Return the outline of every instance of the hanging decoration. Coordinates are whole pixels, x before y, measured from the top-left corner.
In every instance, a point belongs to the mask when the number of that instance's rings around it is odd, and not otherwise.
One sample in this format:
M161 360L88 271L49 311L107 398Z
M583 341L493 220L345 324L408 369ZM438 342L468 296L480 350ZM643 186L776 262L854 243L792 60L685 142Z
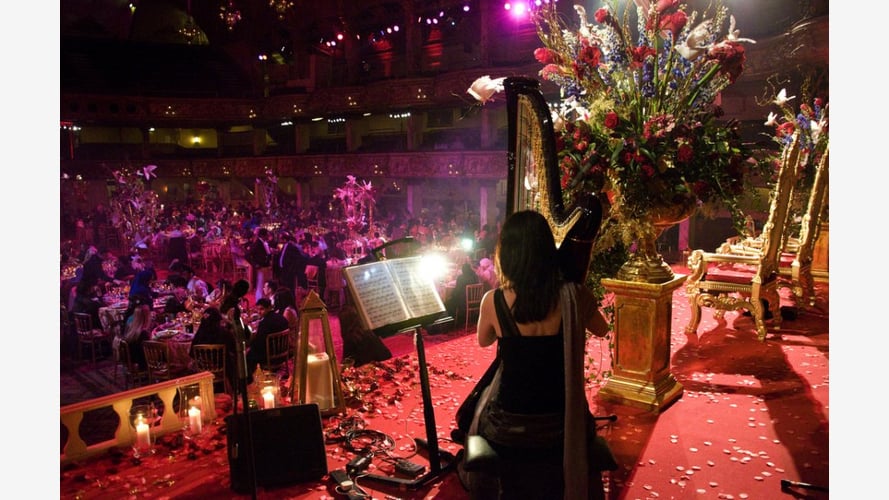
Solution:
M237 23L241 21L241 12L237 7L234 0L228 0L227 4L220 6L220 10L219 17L224 23L228 31L232 31Z
M347 180L343 186L335 189L333 197L342 203L345 221L350 230L357 231L365 227L369 227L373 222L373 208L376 202L374 195L375 191L371 183L367 181L359 182L355 176L348 175Z
M277 15L279 19L284 19L288 12L294 5L293 0L269 0L269 5L272 9Z
M112 225L119 229L129 243L135 245L144 242L154 234L156 229L156 222L161 211L157 193L150 188L151 180L156 177L157 165L147 165L140 169L132 170L127 167L112 172L116 185L110 196L110 217Z

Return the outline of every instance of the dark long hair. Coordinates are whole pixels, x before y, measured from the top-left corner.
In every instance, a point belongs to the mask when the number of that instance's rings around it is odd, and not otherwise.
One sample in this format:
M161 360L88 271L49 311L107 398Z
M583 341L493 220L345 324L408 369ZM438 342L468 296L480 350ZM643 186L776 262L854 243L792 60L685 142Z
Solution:
M515 291L516 297L512 309L516 322L525 323L542 320L558 305L559 293L563 280L560 270L555 241L547 221L540 213L528 210L512 213L503 224L495 253L495 263L502 285Z

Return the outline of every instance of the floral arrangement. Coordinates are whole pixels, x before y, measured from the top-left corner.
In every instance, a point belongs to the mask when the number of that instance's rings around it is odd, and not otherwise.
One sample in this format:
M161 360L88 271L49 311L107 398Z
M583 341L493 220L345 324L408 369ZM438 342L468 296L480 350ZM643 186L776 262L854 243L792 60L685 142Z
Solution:
M718 94L737 79L745 65L744 43L756 43L740 37L732 15L718 2L704 13L688 12L684 0L634 0L619 8L614 0L606 0L606 6L597 10L591 24L583 7L575 4L577 26L571 29L559 14L555 3L547 3L533 14L542 46L534 51L535 59L544 65L540 77L561 87L562 100L553 112L563 196L567 205L583 193L605 194L611 206L599 240L599 249L622 244L629 248L634 242L655 240L658 211L666 207L682 207L686 216L699 208L706 214L725 207L741 221L739 203L753 168L758 166L741 142L738 122L723 120ZM485 102L502 81L489 79L472 88L478 101Z
M770 112L764 125L775 128L771 138L783 149L790 147L795 133L800 132L800 160L797 173L798 179L794 190L791 208L795 219L799 219L806 208L810 191L813 184L816 168L829 144L829 105L820 98L804 98L804 102L796 109L789 103L797 96L787 96L787 90L782 88L771 102L778 107L780 113ZM808 84L802 88L807 92Z
M111 172L117 183L116 188L111 194L110 207L110 216L112 224L122 232L127 241L134 245L142 244L154 234L156 227L156 222L161 211L157 193L150 189L150 181L157 175L153 172L158 168L154 165L146 165L140 170L130 170L126 168Z
M343 208L345 221L350 230L356 231L362 228L372 226L373 208L376 202L375 197L375 191L371 183L367 181L359 182L355 176L348 175L346 181L342 187L335 189L333 197L341 202Z

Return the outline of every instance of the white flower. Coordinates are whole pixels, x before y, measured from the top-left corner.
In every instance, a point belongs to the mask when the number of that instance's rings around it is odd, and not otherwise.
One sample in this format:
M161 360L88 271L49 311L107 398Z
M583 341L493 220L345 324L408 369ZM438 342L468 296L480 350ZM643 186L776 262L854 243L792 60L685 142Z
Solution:
M793 96L787 97L785 88L782 88L773 102L778 106L782 106L797 96Z
M821 122L811 121L810 124L810 129L813 142L817 142L821 132L822 128Z
M495 79L491 79L488 74L475 80L467 91L471 95L483 104L492 98L494 94L504 90L503 82L505 77Z
M777 124L777 119L778 115L777 114L773 112L769 112L768 118L766 122L763 124L766 126L773 126Z
M580 23L578 32L585 38L590 38L591 34L590 29L589 31L590 24L588 21L585 8L581 5L574 5L574 9L578 15Z

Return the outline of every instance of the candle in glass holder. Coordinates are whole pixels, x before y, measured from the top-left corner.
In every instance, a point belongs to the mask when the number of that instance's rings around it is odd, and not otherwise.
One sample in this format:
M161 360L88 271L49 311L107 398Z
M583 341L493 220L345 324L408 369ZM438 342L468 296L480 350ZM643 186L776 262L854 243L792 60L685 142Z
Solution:
M190 429L193 434L197 434L201 432L202 428L202 424L201 411L199 408L193 406L188 410L189 424Z
M151 444L150 439L150 427L144 418L140 415L137 419L135 424L136 432L136 448L143 449L150 448Z
M330 360L326 353L317 353L307 355L307 403L317 403L320 409L324 409L331 408L334 403L333 384Z
M275 399L274 388L270 386L267 386L262 389L263 405L263 409L270 409L275 408Z

